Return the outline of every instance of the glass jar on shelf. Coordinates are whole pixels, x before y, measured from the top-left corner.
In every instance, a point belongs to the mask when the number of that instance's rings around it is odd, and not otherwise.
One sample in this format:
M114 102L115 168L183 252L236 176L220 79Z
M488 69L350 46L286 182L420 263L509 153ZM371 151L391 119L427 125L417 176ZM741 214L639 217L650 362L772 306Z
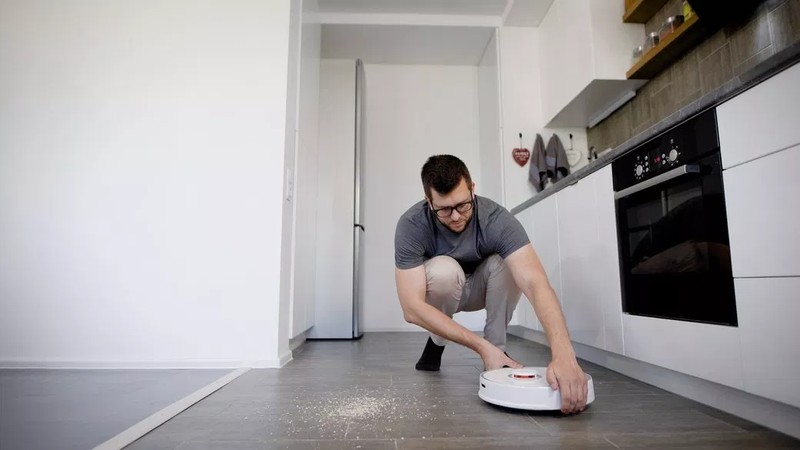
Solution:
M674 15L676 16L671 16L666 19L659 32L659 38L661 42L668 36L674 32L684 21L684 15Z

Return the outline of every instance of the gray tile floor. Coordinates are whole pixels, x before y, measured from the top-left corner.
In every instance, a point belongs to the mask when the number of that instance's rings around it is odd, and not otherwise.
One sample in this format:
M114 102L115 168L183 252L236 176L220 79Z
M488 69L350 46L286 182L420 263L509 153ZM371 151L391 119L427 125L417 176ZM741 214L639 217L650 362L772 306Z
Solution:
M0 450L53 449L89 449L104 442L142 420L230 372L229 370L0 370Z
M483 364L475 354L454 344L445 349L442 371L435 373L416 372L413 367L427 339L424 333L368 333L359 341L310 341L295 352L295 360L282 369L250 371L131 445L131 449L359 449L513 449L716 448L800 448L799 441L586 362L581 364L594 378L597 400L581 415L564 416L559 413L514 411L486 404L477 397L477 379ZM549 360L548 348L510 336L508 352L529 366L545 366Z

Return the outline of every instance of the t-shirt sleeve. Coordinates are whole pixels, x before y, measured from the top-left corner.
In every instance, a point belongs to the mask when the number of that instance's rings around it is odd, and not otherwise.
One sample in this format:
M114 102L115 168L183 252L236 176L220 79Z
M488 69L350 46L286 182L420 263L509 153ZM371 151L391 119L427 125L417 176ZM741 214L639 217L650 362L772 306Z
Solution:
M415 268L423 264L425 260L425 247L422 238L425 234L425 230L421 230L419 226L406 217L402 217L397 224L395 235L395 264L397 268L402 270Z
M505 259L517 250L530 243L529 237L521 223L506 209L500 208L496 213L489 236L491 244L495 252Z

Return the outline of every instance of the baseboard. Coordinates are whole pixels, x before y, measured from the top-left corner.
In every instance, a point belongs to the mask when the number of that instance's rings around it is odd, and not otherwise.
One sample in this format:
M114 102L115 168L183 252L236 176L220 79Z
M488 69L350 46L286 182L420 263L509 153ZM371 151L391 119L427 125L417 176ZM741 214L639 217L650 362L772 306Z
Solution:
M296 350L299 347L306 342L307 338L307 334L308 330L301 333L293 338L290 339L289 344L289 350L292 351Z
M203 399L220 389L248 371L249 369L243 368L231 372L200 389L178 401L170 405L136 424L114 437L94 448L94 450L111 450L122 449Z
M585 360L654 386L794 437L800 439L800 409L792 406L699 378L593 347L573 342L573 346L578 357ZM545 333L520 326L510 326L508 332L512 335L548 346Z
M283 355L282 354L279 360L279 368L284 366L293 360L293 354L291 350L286 351Z
M229 369L233 370L241 368L280 368L292 360L292 355L289 351L276 359L245 361L247 360L176 360L154 361L68 361L50 360L46 361L22 360L0 361L0 369L36 369L59 370L65 369L80 370L143 370L166 369Z

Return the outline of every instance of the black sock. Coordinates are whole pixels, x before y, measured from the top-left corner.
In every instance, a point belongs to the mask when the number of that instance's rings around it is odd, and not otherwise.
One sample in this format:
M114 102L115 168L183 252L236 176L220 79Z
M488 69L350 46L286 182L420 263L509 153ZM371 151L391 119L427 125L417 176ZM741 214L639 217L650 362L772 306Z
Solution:
M417 370L430 371L436 371L440 370L441 358L445 346L439 346L434 343L430 337L429 337L422 355L415 366Z

